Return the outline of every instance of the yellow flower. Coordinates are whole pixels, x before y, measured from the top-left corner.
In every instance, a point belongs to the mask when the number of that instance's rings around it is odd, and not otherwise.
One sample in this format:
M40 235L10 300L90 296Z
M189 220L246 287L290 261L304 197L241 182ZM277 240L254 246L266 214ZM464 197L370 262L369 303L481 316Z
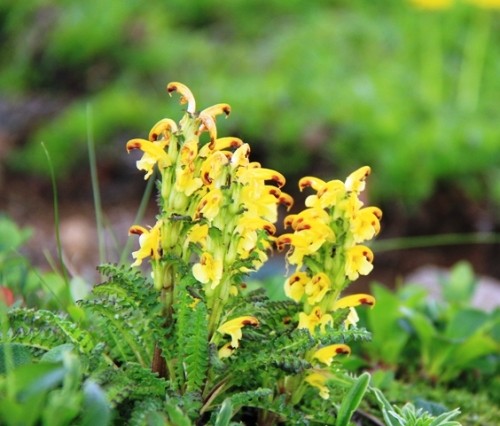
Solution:
M204 184L211 187L219 188L226 184L226 179L225 166L229 165L229 161L225 154L220 151L216 151L207 158L203 163L201 167L200 173Z
M190 243L199 244L203 247L205 247L209 228L207 224L195 224L190 230L186 240L186 244Z
M450 8L453 4L453 0L411 0L411 2L415 7L420 9L437 10L446 9Z
M351 231L354 237L354 241L357 243L369 240L379 233L380 229L380 220L382 216L382 211L376 207L367 207L357 211L351 221Z
M345 182L345 187L347 191L356 193L357 194L361 193L365 188L365 179L369 176L371 172L371 168L368 166L363 166L350 174L347 178Z
M353 281L357 279L361 275L368 275L373 268L372 261L373 263L373 252L367 247L363 245L357 245L347 249L346 256L345 273L349 280Z
M374 297L368 294L360 293L362 294L355 294L343 297L334 302L333 310L354 307L361 305L367 305L373 307L376 301Z
M292 299L297 302L299 302L304 294L306 285L310 279L309 275L305 272L296 272L287 279L285 283L284 289L286 296Z
M348 354L352 353L348 345L342 344L334 344L332 345L326 346L315 351L312 357L313 359L317 359L324 364L330 366L333 360L333 358L339 354Z
M187 104L187 112L190 114L194 114L196 110L196 104L195 99L192 93L188 87L181 83L177 82L172 82L167 85L167 91L171 97L172 92L177 92L181 95L180 104Z
M213 141L213 143L208 143L201 147L199 151L199 157L203 158L207 158L208 156L216 151L222 151L231 148L237 149L243 145L243 141L241 139L234 137L222 137L224 138L219 138Z
M159 140L161 135L163 138L163 140L169 140L170 134L178 132L178 128L176 123L171 119L165 118L162 119L153 126L149 133L148 139L153 142Z
M167 145L168 141L152 142L142 139L133 139L128 141L126 145L127 152L129 152L133 149L139 149L144 152L143 157L138 161L136 163L138 169L146 171L145 179L149 178L153 172L154 166L158 163L159 168L163 169L170 166L172 164L172 160L165 151L164 148Z
M201 111L199 115L200 117L207 116L214 118L218 115L225 114L227 118L231 112L231 106L225 103L220 103L209 107L208 107Z
M290 264L296 265L300 268L302 265L304 256L306 256L315 253L325 241L323 238L319 238L315 232L310 230L303 230L292 234L288 233L280 236L276 239L276 245L279 251L282 251L286 245L291 245L292 247L287 254L287 259Z
M320 370L314 369L316 370L311 370L312 372L306 376L305 381L312 386L317 388L319 391L320 397L324 399L329 399L329 390L325 383L332 377L330 372L324 370Z
M316 328L320 326L320 332L324 332L324 330L327 324L333 324L333 317L329 314L323 314L320 307L315 307L309 315L303 312L299 313L299 320L298 329L307 328L312 335L314 335Z
M218 351L218 355L220 359L226 358L231 356L234 353L235 349L235 348L231 346L231 343L227 343L221 347Z
M211 221L218 215L223 197L222 191L218 188L214 188L204 195L197 206L195 215L195 219L198 219L202 217L207 219Z
M307 304L313 305L319 303L330 289L331 285L331 282L329 278L325 273L321 272L313 276L307 283L305 287L305 293L309 296L307 300Z
M344 183L339 180L333 180L328 182L327 182L318 190L316 195L312 195L306 198L305 203L306 207L313 207L326 208L335 206L339 204L344 198L346 194L346 188Z
M131 226L129 230L129 235L136 234L134 235L139 235L139 239L140 249L132 253L133 258L137 260L130 266L139 266L146 257L151 256L154 260L158 260L161 256L160 236L161 238L160 229L163 222L159 221L150 230L138 225Z
M280 188L284 186L286 182L285 177L280 173L274 170L260 167L261 166L256 167L257 163L250 163L248 167L244 168L240 168L237 174L237 179L240 183L244 184L250 184L256 181L266 181L270 180L275 182L278 186Z
M219 284L222 278L223 272L223 262L219 259L215 259L210 253L206 252L202 254L202 255L199 263L194 264L192 269L193 275L198 281L204 284L210 283L211 289L215 289Z
M231 337L231 342L230 344L232 348L239 348L239 341L242 337L242 329L245 325L258 326L259 322L255 317L251 316L242 316L226 322L218 328L218 332L222 334L229 334Z

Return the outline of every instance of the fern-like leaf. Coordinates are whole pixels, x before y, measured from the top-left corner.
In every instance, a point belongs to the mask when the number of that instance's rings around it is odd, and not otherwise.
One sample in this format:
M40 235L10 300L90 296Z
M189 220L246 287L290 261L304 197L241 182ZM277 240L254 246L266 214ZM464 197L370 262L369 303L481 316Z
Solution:
M17 343L21 343L32 348L47 351L54 347L67 343L71 343L80 353L89 354L94 348L96 343L91 334L73 322L53 312L45 310L20 309L12 309L8 312L10 341Z

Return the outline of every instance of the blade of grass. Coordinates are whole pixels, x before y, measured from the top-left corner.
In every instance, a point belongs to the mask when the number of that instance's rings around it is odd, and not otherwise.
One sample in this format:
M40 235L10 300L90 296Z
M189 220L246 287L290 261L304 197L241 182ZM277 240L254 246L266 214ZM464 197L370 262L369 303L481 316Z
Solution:
M94 205L98 240L99 262L102 264L106 263L105 243L103 221L103 215L97 170L93 131L92 110L91 105L87 103L86 110L87 134L87 145L88 149L90 170Z
M458 234L450 234L430 235L411 237L406 237L385 239L376 241L370 246L378 252L416 248L423 248L439 246L470 244L492 244L500 242L500 234L490 233Z
M41 145L47 158L48 165L51 179L52 189L53 195L54 217L54 225L55 229L56 243L58 259L61 270L65 284L68 286L70 285L69 279L68 272L63 259L62 246L60 236L60 222L59 215L58 196L57 187L54 168L50 155L44 143L42 141Z

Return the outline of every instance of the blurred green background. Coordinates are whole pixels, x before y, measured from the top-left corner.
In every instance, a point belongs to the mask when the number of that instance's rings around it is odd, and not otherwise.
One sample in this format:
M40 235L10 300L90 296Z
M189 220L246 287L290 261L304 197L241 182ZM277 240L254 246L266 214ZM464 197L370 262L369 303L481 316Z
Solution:
M181 107L166 95L165 86L170 81L180 81L192 88L200 108L219 102L228 102L234 109L228 120L218 120L219 136L235 135L252 145L254 158L288 176L287 191L293 192L297 178L312 173L328 179L342 178L359 166L369 164L374 171L369 184L370 203L381 205L393 220L392 210L412 213L439 206L439 191L447 188L459 193L457 205L448 205L448 197L442 202L450 218L471 207L481 210L468 225L451 231L491 231L498 229L500 196L500 13L495 7L485 8L463 0L443 9L416 8L409 0L331 0L191 0L106 0L1 0L0 11L0 155L4 185L17 174L47 177L47 159L39 142L45 142L60 180L66 181L88 169L87 139L90 131L96 144L98 163L130 177L135 161L123 151L127 138L146 135L154 121L164 117L181 118ZM446 215L438 217L446 229Z

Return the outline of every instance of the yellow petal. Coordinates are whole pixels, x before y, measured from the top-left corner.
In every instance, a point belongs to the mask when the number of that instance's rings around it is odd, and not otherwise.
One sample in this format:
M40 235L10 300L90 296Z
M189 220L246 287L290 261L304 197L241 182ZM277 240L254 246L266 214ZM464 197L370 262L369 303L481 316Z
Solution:
M321 370L312 370L314 371L306 376L305 381L312 386L317 388L322 399L329 399L329 390L326 384L327 380L331 377L331 373Z
M363 166L352 173L348 176L345 182L345 187L347 191L351 191L359 194L359 193L363 191L365 187L365 179L369 176L371 172L371 168L368 166Z
M229 334L231 337L231 347L235 348L239 347L239 341L242 337L242 333L241 329L246 325L257 326L259 325L259 321L255 317L251 316L242 316L226 322L218 328L218 332L222 334Z
M342 344L334 344L319 349L313 354L313 358L317 359L321 362L329 366L332 364L333 358L339 354L345 354L347 355L351 353L349 346Z
M374 297L368 294L360 293L362 294L355 294L343 297L339 299L335 302L333 306L333 310L355 307L361 305L367 305L371 307L375 306L376 301Z
M318 191L325 185L325 181L316 177L306 176L308 177L304 177L299 180L299 188L302 192L305 188L310 187L316 191Z
M181 83L177 82L172 82L167 85L167 91L170 96L172 92L178 92L181 96L180 100L181 104L187 104L187 113L194 114L196 109L196 105L194 97L192 93L188 87Z
M150 131L148 138L151 141L157 141L162 134L164 139L168 139L168 133L177 133L178 129L176 122L171 119L165 118L155 124Z

